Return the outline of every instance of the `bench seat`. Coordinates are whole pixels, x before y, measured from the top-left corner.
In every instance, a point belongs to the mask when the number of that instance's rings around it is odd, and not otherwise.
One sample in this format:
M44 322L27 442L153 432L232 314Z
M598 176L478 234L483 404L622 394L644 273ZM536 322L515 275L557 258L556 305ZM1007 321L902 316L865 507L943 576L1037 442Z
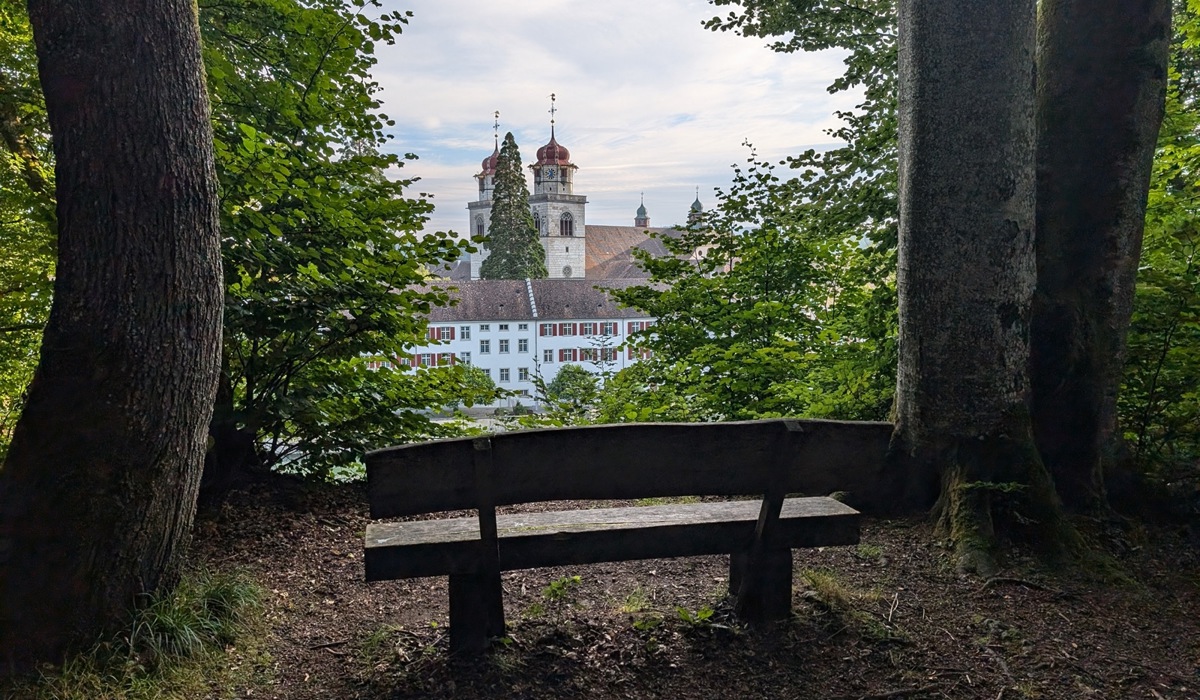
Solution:
M498 515L496 519L500 569L507 570L639 559L738 553L750 548L762 501L741 500ZM473 574L481 571L481 537L478 517L369 524L365 535L365 565L367 581L443 575ZM856 544L859 540L859 512L830 497L785 499L777 526L763 545L769 549Z

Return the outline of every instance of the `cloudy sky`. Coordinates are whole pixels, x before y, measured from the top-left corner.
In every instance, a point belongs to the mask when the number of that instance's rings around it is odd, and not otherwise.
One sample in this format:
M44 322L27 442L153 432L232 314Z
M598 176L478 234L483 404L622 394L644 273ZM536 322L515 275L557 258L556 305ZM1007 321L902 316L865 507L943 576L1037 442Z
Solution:
M825 88L842 70L840 53L778 55L764 47L765 41L703 30L701 23L719 10L702 0L387 0L388 9L410 8L415 15L395 46L381 46L375 76L383 88L384 112L397 121L389 148L421 157L404 169L422 178L417 189L432 194L437 208L430 225L433 230L467 230L466 203L477 198L475 175L493 146L493 111L500 110L500 134L513 131L526 167L549 138L549 94L557 94L556 136L569 150L576 166L575 193L588 196L587 224L631 225L642 191L653 226L680 224L699 187L701 202L712 205L715 187L728 187L732 164L746 161L748 140L762 157L773 160L832 143L825 130L834 125L833 111L853 105L853 97L828 95Z

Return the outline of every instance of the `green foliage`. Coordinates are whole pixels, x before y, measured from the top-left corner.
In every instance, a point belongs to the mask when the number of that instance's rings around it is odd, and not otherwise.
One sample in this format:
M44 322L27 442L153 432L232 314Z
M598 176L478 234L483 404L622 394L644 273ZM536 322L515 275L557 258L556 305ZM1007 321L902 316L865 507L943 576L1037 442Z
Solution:
M546 393L549 399L558 402L566 402L573 408L581 411L595 403L599 393L599 381L596 375L579 365L573 364L566 364L560 368L554 378L546 386Z
M214 114L217 163L220 176L226 286L225 367L233 403L217 410L256 438L262 463L323 475L352 462L366 448L438 432L422 412L450 404L463 392L464 371L448 367L411 371L395 361L424 340L426 311L448 299L444 290L423 284L428 271L463 252L447 233L419 234L433 206L426 200L403 196L414 180L385 177L415 156L381 153L387 117L379 113L378 86L370 76L376 42L392 43L408 20L408 12L372 14L379 2L236 0L204 7L200 15ZM390 360L392 367L372 372L364 359Z
M1128 344L1128 354L1119 407L1121 423L1138 465L1171 482L1185 476L1200 478L1195 465L1200 458L1200 314L1200 191L1200 106L1195 89L1200 81L1200 2L1176 3L1176 41L1172 51L1170 79L1166 114L1159 137L1148 203L1142 259Z
M11 3L0 4L0 239L5 253L0 258L0 463L4 458L14 425L23 405L24 392L36 366L42 328L49 314L55 265L54 187L51 145L29 22L22 6Z
M242 686L256 681L252 674L264 672L267 659L256 647L263 628L261 588L241 575L198 572L185 576L173 594L153 599L135 615L124 635L100 642L88 652L73 658L60 668L44 667L36 680L11 680L9 687L0 682L0 695L33 700L66 700L100 698L128 700L193 697L231 693L235 685Z
M463 388L463 371L449 367L418 371L370 371L363 358L397 359L424 340L425 312L449 299L443 290L425 285L427 271L459 257L463 250L447 233L419 234L433 206L427 201L403 196L414 180L385 177L415 156L381 153L389 120L379 112L378 87L370 76L377 42L392 43L408 21L408 12L380 12L378 0L232 0L202 5L199 14L214 121L226 282L224 370L230 392L216 414L255 438L261 462L325 475L345 466L367 447L438 433L424 412L481 392ZM50 302L54 257L51 152L27 18L14 4L0 6L0 140L4 145L0 182L0 219L7 253L0 268L0 442L5 445L32 370Z
M714 609L708 606L703 606L696 611L692 611L681 606L676 606L676 612L679 618L689 625L699 627L711 624L710 620L714 614Z
M641 394L621 392L621 372L600 409L601 420L720 420L795 415L857 419L885 418L895 383L896 333L895 254L897 216L895 88L896 61L895 10L892 0L869 0L851 5L823 0L779 3L768 0L713 0L714 5L738 8L705 24L709 29L775 39L770 48L784 52L846 49L846 72L830 86L830 92L861 91L864 100L853 110L836 113L843 123L828 133L843 144L820 151L813 149L784 161L794 174L785 179L752 154L747 169L736 168L730 191L720 194L717 207L675 241L665 242L677 258L643 262L655 280L673 288L650 285L617 293L618 299L659 318L658 325L633 341L654 353L641 372L651 389Z
M497 162L487 243L489 254L480 267L480 276L485 279L539 279L548 277L544 250L528 203L529 193L525 175L522 169L519 150L511 131L504 138Z
M736 168L731 191L721 194L716 208L686 230L662 240L674 256L656 259L640 255L640 262L651 274L650 284L612 292L618 300L658 318L655 326L634 336L632 344L653 352L644 369L651 391L620 397L630 400L623 417L642 420L642 409L653 405L649 418L685 416L693 420L725 420L800 415L877 418L885 408L889 390L874 372L863 372L879 352L856 315L876 287L873 281L856 275L853 266L862 259L861 234L851 238L832 237L814 225L815 206L800 193L798 180L782 181L772 167L751 156L747 169Z
M572 576L564 576L550 583L543 591L543 597L548 601L554 602L565 600L573 589L581 584L581 577L577 575Z

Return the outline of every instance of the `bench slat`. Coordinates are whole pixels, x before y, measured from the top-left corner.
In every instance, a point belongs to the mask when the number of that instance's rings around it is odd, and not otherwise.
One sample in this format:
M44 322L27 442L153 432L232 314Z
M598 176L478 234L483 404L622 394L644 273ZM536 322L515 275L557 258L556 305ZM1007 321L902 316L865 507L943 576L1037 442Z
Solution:
M676 496L762 494L779 478L777 438L787 430L783 419L707 424L624 424L502 433L492 437L496 506L553 500L602 500ZM476 507L472 440L468 438L387 448L369 453L366 457L371 514L374 519ZM884 461L892 429L890 424L808 420L797 420L804 439L797 439L787 470L786 492L825 493L877 482L884 476Z
M733 553L746 550L751 544L760 509L758 500L499 515L497 520L500 566L505 570L638 559ZM397 523L375 523L367 526L365 560L367 581L479 572L481 564L478 554L479 520L473 517ZM783 505L778 526L765 544L769 549L856 544L859 537L859 512L831 498L788 498Z

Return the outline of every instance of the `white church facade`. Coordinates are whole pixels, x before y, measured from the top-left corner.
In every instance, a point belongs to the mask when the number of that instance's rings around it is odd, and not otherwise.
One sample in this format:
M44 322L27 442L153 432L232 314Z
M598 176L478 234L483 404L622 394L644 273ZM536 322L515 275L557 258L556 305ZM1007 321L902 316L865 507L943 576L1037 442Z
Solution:
M591 225L586 220L587 197L575 192L576 167L567 148L557 142L552 118L550 140L539 149L531 168L534 181L528 203L545 250L548 280L480 280L479 268L488 255L486 246L448 268L439 284L448 287L455 304L431 310L429 317L429 344L415 348L405 363L424 367L465 361L486 371L499 386L521 395L536 395L534 377L549 383L563 366L574 363L596 374L619 371L642 358L625 344L630 334L653 326L654 319L636 310L618 306L604 289L647 283L647 274L638 266L634 251L641 250L655 256L670 255L658 236L677 236L676 228L653 228L643 202L639 204L631 226ZM477 175L478 199L467 205L471 235L488 236L498 152L498 139L493 153L483 160ZM688 211L689 220L702 210L698 197Z

